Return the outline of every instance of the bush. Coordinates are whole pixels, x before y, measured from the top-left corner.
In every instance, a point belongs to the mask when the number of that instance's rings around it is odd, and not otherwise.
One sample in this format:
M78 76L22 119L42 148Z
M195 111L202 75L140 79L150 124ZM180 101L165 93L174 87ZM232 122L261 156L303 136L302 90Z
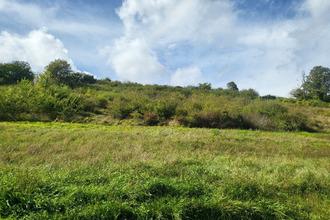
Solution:
M243 125L243 121L241 117L237 116L238 117L233 117L228 114L228 112L204 112L202 113L197 113L189 117L181 116L180 116L176 118L180 125L192 127L207 128L216 128L220 129L237 128L241 128Z
M137 100L133 101L130 99L123 96L119 96L121 97L118 97L113 101L111 106L110 106L113 117L117 119L124 119L129 118L130 114L137 110L141 108L141 103L140 103L136 101Z
M259 102L261 101L256 101L254 102L253 102L244 108L243 111L245 113L250 113L262 115L269 117L273 117L279 114L282 114L287 112L289 110L281 104L275 101L267 101Z
M307 116L301 113L287 113L285 114L281 114L274 118L274 125L276 126L277 130L292 131L308 131L310 130L307 125L308 119L307 121Z
M159 125L158 124L160 121L158 115L155 113L145 113L144 115L144 119L143 121L144 125L153 126Z
M173 102L174 101L160 100L162 101L158 101L154 107L154 112L160 117L164 119L170 119L171 117L175 115L176 111L177 103Z
M274 130L274 126L270 118L264 115L255 114L249 113L251 114L244 114L242 117L244 122L245 128L248 128L261 130L265 130L269 131Z

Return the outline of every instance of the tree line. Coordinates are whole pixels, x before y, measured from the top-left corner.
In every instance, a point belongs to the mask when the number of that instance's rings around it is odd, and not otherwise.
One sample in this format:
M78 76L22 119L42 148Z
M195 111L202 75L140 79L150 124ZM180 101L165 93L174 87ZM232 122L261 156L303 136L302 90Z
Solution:
M23 79L29 80L30 81L37 80L46 85L49 84L63 84L71 87L75 87L87 84L93 84L99 81L100 83L112 80L107 78L102 80L98 80L92 75L77 71L73 71L71 65L66 60L56 59L48 64L45 68L43 73L38 75L34 74L29 63L24 61L16 61L9 63L0 63L0 85L8 85L15 84ZM290 94L298 100L320 100L326 102L330 102L330 69L322 66L315 66L310 72L308 76L303 73L302 83L299 87L291 91ZM227 89L233 91L240 91L234 81L227 83ZM200 83L197 88L204 89L211 89L211 83ZM275 96L269 95L262 97L266 99L275 99ZM250 91L249 92L258 95L256 91Z
M309 106L329 107L329 72L327 68L314 68L311 75L305 78L302 87L295 90L296 99L275 97L271 95L261 96L253 89L239 90L235 82L229 82L226 89L219 88L213 89L210 83L201 83L196 86L190 86L144 85L132 82L113 81L108 78L102 79L96 79L91 75L84 73L73 71L69 63L63 60L55 60L45 67L45 71L37 76L32 72L28 63L19 61L0 65L1 80L0 93L0 121L24 120L31 121L60 121L114 124L125 123L140 125L173 125L189 127L222 128L273 130L310 130L318 124L300 105Z
M24 79L31 81L35 80L40 81L45 84L62 84L67 85L71 87L79 86L85 84L93 84L97 81L93 75L77 71L73 71L71 65L65 60L58 59L51 62L44 68L44 72L38 75L34 74L29 63L22 61L16 61L9 63L0 63L0 85L10 85L15 84L20 81Z

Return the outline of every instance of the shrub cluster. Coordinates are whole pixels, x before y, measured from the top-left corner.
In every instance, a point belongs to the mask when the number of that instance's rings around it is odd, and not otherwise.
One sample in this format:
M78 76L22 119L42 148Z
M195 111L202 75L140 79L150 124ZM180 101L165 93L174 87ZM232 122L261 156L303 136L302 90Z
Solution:
M203 84L197 87L177 87L154 85L143 85L136 83L105 80L100 80L100 83L83 85L73 88L66 85L46 83L42 80L33 83L27 80L23 80L16 85L0 87L0 120L37 120L48 121L55 120L84 122L87 116L90 121L105 117L113 121L129 120L133 124L150 126L161 125L174 125L190 127L199 127L225 129L256 129L273 131L278 130L290 131L303 130L310 130L308 117L304 113L303 108L287 99L262 99L253 89L240 91L221 89L211 89Z
M82 108L82 102L83 98L77 94L73 93L67 86L53 86L45 88L39 85L33 85L29 80L22 80L21 82L1 92L0 97L0 120L59 120L70 121Z

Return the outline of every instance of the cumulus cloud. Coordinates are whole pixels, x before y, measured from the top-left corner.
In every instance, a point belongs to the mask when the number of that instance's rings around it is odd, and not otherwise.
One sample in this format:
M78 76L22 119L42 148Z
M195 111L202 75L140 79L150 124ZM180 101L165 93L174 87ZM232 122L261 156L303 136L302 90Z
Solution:
M182 86L195 85L202 82L203 80L202 74L201 70L197 67L190 67L188 68L181 68L177 69L175 73L172 75L171 76L171 84L175 86Z
M96 34L102 35L111 33L113 31L101 25L105 22L101 19L98 19L94 17L87 13L82 13L82 10L87 10L83 8L77 8L73 9L63 1L62 5L56 1L52 4L44 5L44 6L37 4L32 1L31 2L2 0L0 0L0 12L7 17L3 19L11 20L11 22L15 22L18 24L28 26L37 29L41 27L47 27L47 29L61 33L69 34L74 36L77 35L87 34L91 35ZM66 11L70 15L63 16Z
M164 42L181 41L183 40L188 41L211 41L220 36L220 35L229 34L232 30L231 26L234 22L236 18L233 12L233 3L226 0L211 1L193 0L183 0L179 1L173 0L163 0L153 1L143 0L138 2L133 0L126 0L117 12L119 16L122 20L126 29L126 35L131 36L140 36L147 37L151 41L155 40Z
M117 75L123 79L143 83L160 83L160 79L167 74L166 68L158 61L156 57L146 43L146 42L140 39L130 40L123 38L115 42L115 46L107 49L103 50L103 53L108 54L110 57L108 62L112 65Z
M295 8L296 16L290 19L286 18L265 23L255 21L251 23L247 23L239 22L236 26L239 32L229 48L235 52L227 53L221 53L220 57L226 56L227 65L220 64L218 68L227 70L222 79L234 80L238 84L240 88L247 88L251 87L256 89L262 94L273 94L283 96L289 96L289 91L298 86L303 71L309 72L314 66L318 65L329 66L328 51L330 51L330 16L329 12L330 8L330 2L321 0L306 0L302 4Z
M80 69L87 70L99 74L99 77L103 75L108 77L108 69L104 68L106 60L98 55L98 50L108 44L108 42L121 35L122 27L114 11L109 11L107 5L118 4L113 1L102 2L98 2L57 0L51 1L27 0L0 0L0 33L5 31L23 38L28 36L22 36L33 30L38 30L44 27L48 29L46 31L65 44L66 49L70 51L70 57ZM54 48L54 51L58 51L58 48ZM52 53L52 48L48 51ZM108 18L117 18L113 20Z
M328 57L330 33L330 21L329 16L330 2L323 0L306 0L300 4L291 4L297 15L290 18L283 17L266 22L254 20L246 21L238 14L237 6L234 1L220 0L209 1L195 0L162 0L152 1L144 0L137 2L133 0L125 0L117 12L125 27L125 32L122 38L116 42L113 48L114 52L122 43L122 39L143 41L148 49L147 53L143 50L136 50L133 43L128 43L125 51L134 51L136 57L145 56L146 60L150 59L156 61L158 65L169 70L163 72L170 72L169 83L176 85L182 85L195 84L203 81L204 77L221 72L218 81L211 81L215 87L224 86L229 81L233 80L239 84L241 88L255 88L262 94L272 93L277 95L288 96L289 91L295 87L302 71L308 71L315 65L329 65ZM128 62L129 53L118 57L113 53L111 58L116 74L121 75L115 63L127 64L131 69L140 69L138 62ZM148 77L148 73L139 77ZM184 68L187 66L194 66L194 68ZM154 71L150 68L150 73Z
M125 30L124 35L107 49L113 52L110 53L110 63L119 77L140 82L157 82L158 76L168 83L174 81L185 84L179 77L186 71L191 72L192 69L182 69L181 65L176 72L170 71L174 67L166 65L173 61L166 62L167 56L171 56L171 59L176 59L171 55L174 49L173 45L180 45L185 44L191 47L197 45L208 44L215 41L225 44L235 33L231 27L235 21L236 17L233 12L233 5L230 1L224 0L213 1L191 0L184 0L180 1L172 0L164 0L152 1L144 0L137 2L133 0L126 0L116 12L124 24ZM169 72L173 77L168 76ZM196 76L197 71L193 71ZM162 57L162 63L159 61ZM197 83L196 79L193 83Z
M301 10L309 13L315 18L317 19L326 17L329 18L330 14L329 12L330 8L330 1L324 0L307 0L302 4L301 9Z
M0 62L10 62L14 60L19 60L29 62L31 66L34 71L38 72L42 71L44 67L52 61L56 59L64 59L69 61L73 66L73 62L68 58L68 52L61 41L50 34L49 34L44 30L41 29L32 31L25 36L21 36L13 34L6 32L1 32L0 37Z

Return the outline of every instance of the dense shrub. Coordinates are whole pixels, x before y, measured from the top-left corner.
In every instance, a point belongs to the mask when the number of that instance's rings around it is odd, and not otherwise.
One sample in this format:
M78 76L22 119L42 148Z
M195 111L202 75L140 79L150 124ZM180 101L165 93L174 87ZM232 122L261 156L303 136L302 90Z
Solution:
M132 124L159 125L166 125L172 122L177 125L189 127L224 128L255 129L274 131L275 130L286 130L290 131L303 130L309 130L308 126L317 124L314 119L308 120L307 114L301 105L314 105L314 100L299 100L280 98L273 100L258 98L257 94L253 89L238 91L234 91L219 89L202 89L198 87L177 87L153 85L144 86L136 83L105 80L95 84L86 84L82 86L73 88L62 84L58 85L51 82L46 73L40 75L39 79L34 84L25 79L17 85L0 87L0 120L51 120L78 121L85 122L86 120L101 123L104 119L116 122L127 119ZM319 107L322 103L329 104L316 99L315 104ZM322 107L329 108L328 104Z
M182 125L184 126L204 128L216 128L220 129L231 128L240 128L243 126L243 122L241 118L239 116L235 117L229 115L228 112L204 112L202 113L198 113L188 117L180 116L182 117L177 117L178 122Z
M46 88L39 85L33 85L29 80L24 80L0 94L0 120L40 120L43 116L50 120L55 120L56 118L67 121L80 112L81 108L80 104L83 98L76 94L71 92L70 88L63 86L60 87L56 86L50 86Z
M158 115L155 113L145 113L144 115L144 119L143 121L144 125L154 126L158 124L160 122L159 119Z
M277 130L292 131L297 131L301 130L306 131L310 130L307 125L307 116L306 116L301 113L287 113L285 114L280 114L276 116L273 123L275 126Z
M282 104L275 101L261 101L263 102L257 101L259 102L254 102L244 108L243 119L246 125L251 128L255 129L268 130L283 130L288 131L305 130L309 130L307 116L302 113L298 112L290 112L289 109Z
M130 114L137 110L141 109L141 103L138 102L138 101L130 99L129 97L121 96L119 97L118 97L112 102L110 107L111 111L113 117L117 119L125 119L130 117Z
M275 129L275 128L270 118L264 115L250 113L248 114L243 114L242 118L244 122L245 127L248 128L262 130L266 130L270 131Z
M174 101L164 100L160 100L159 102L158 100L154 106L154 112L160 117L164 119L168 119L175 115L176 111L177 103L173 102Z

